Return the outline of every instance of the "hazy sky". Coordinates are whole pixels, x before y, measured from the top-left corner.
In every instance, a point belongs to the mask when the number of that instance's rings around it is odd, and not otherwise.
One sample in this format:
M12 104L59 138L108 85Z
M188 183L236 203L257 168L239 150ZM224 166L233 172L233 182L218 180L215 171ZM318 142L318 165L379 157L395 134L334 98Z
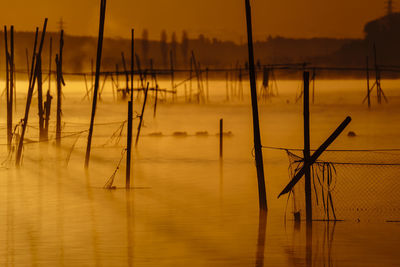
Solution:
M130 28L134 27L139 37L144 28L148 28L151 39L159 39L161 30L166 29L169 34L176 30L179 39L181 31L186 29L191 37L197 37L201 32L207 36L238 41L245 39L244 0L144 0L140 1L128 0L107 0L106 35L108 37L130 37ZM279 35L287 37L343 37L358 38L363 36L363 25L368 21L381 16L385 14L385 0L251 0L253 11L254 33L257 39L264 39L269 35L275 36ZM4 2L1 10L0 23L10 25L14 23L16 30L34 30L36 26L41 26L44 17L49 17L49 30L57 30L60 17L64 19L66 32L70 34L87 35L97 35L99 10L99 0L14 0Z

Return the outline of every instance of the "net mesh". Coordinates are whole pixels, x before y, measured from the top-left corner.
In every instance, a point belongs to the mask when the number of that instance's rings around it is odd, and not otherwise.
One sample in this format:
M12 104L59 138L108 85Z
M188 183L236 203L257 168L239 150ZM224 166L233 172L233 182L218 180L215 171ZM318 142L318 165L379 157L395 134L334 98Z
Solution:
M395 150L368 151L325 151L311 167L313 220L370 220L400 221L400 151ZM292 190L291 194L293 201L293 212L305 218L305 183L303 177ZM289 174L291 179L303 165L303 152L298 150L287 150L289 161Z

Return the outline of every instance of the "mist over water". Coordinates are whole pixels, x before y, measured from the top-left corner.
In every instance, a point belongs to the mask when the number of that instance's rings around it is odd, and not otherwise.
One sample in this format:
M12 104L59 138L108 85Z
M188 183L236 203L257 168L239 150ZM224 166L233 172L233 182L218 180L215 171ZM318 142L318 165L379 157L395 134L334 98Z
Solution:
M0 264L6 266L36 265L41 266L157 266L395 266L400 264L396 249L400 244L400 229L398 223L388 223L374 217L367 221L347 220L335 223L313 222L312 243L307 244L305 223L294 223L291 206L285 197L276 198L288 181L288 157L284 151L264 149L264 163L269 212L267 216L259 215L256 172L252 151L252 120L247 83L243 83L244 89L244 102L227 95L226 81L210 81L208 104L185 103L185 85L178 88L177 102L172 103L170 94L157 105L157 116L153 117L154 94L150 92L140 139L133 151L131 190L125 190L125 161L127 102L113 99L110 82L106 84L97 108L90 165L88 171L83 170L91 104L85 96L85 85L81 81L67 81L63 91L63 136L60 147L55 147L55 109L51 112L49 141L38 143L37 100L32 101L27 138L33 142L24 144L23 165L16 169L13 160L5 161L0 170ZM314 102L311 106L311 148L317 148L348 115L353 119L350 125L331 147L338 149L367 149L400 148L396 142L400 131L400 93L398 80L382 80L382 87L390 102L378 105L373 93L371 110L362 102L366 94L366 82L362 80L316 80ZM277 81L279 95L259 104L262 145L289 148L303 148L302 101L295 101L301 90L301 81ZM27 86L25 82L17 81L17 111L14 117L14 125L18 123L24 112ZM1 160L7 160L5 107L0 112ZM223 159L219 159L219 121L224 118L224 131L233 133L225 136ZM102 188L115 171L123 157L114 179L115 190L106 190ZM134 109L139 115L143 99L134 97ZM170 88L170 80L160 80L160 88ZM190 85L186 82L186 100L190 93ZM347 136L349 130L357 134L353 139ZM134 136L139 119L134 119ZM193 82L192 91L196 93L197 85ZM386 198L377 194L376 199Z

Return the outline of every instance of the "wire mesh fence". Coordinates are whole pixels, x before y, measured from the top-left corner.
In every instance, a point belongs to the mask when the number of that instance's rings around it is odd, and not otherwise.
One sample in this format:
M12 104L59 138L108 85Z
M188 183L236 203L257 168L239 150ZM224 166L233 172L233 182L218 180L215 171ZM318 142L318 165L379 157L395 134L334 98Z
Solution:
M375 150L353 151L338 150L334 151L326 151L311 168L313 215L313 220L329 220L400 221L400 150ZM292 189L291 195L293 207L293 212L304 217L305 213L305 189L304 178ZM296 150L287 150L289 161L289 174L292 178L303 165L302 151Z

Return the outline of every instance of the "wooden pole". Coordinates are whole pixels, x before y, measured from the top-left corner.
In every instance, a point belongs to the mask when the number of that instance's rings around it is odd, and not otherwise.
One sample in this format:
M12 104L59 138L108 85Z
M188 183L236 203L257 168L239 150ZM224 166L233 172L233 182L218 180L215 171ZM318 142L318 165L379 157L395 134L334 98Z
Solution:
M30 106L31 102L36 79L36 70L34 70L36 67L35 61L36 55L35 57L36 51L37 37L38 29L36 29L36 31L34 49L32 60L32 65L29 85L25 113L23 121L21 134L17 150L16 157L16 166L20 166L21 160L24 137L25 134L28 121ZM40 57L42 51L45 34L46 33L47 23L48 19L46 18L44 22L43 31L42 30L41 40L38 51L37 56L38 57Z
M328 138L311 156L309 160L309 164L310 166L316 162L316 161L319 157L332 143L343 131L351 121L351 117L348 116L336 129ZM302 177L305 173L305 166L303 166L296 174L289 183L282 191L278 196L278 198L284 194L289 193L292 189Z
M100 15L99 31L97 51L96 66L96 71L94 91L91 117L90 126L88 135L88 139L85 160L85 168L87 169L89 166L90 155L93 130L95 114L96 110L97 102L97 98L99 83L100 70L101 66L102 50L103 42L104 26L105 18L106 4L106 0L101 0Z
M312 222L312 212L311 183L310 162L309 164L310 156L310 127L309 104L309 72L304 72L303 75L304 86L303 97L303 106L304 128L304 148L303 152L304 156L305 181L305 192L306 214L306 219L307 223Z
M126 187L127 189L130 188L131 165L131 157L132 151L131 153L132 145L132 130L133 110L133 103L132 101L128 101L128 121L127 140L127 148L126 167Z
M51 105L52 97L50 94L50 90L47 91L46 100L44 104L45 108L44 131L44 137L46 141L48 138L49 121L50 119Z
M60 35L60 42L59 53L56 57L56 66L57 72L56 70L57 76L56 74L57 80L56 78L57 86L57 100L56 125L56 144L59 145L61 144L61 128L62 106L62 86L63 82L62 73L62 58L64 42L63 35L63 30L61 30Z
M220 131L219 135L220 143L219 149L220 158L223 158L223 119L220 119Z
M10 64L10 55L8 49L8 37L7 28L8 27L4 26L4 31L5 49L6 69L6 91L7 111L7 143L8 151L11 151L12 133L12 121L10 117L11 116L12 108L10 113L10 72L9 68Z
M130 96L131 96L130 100L132 103L133 106L133 101L134 77L134 29L131 29L131 89Z
M138 144L139 138L144 115L145 107L147 99L148 91L149 87L149 83L147 83L147 86L144 95L144 100L142 108L141 115L139 117L140 120L139 121L138 129L136 138L135 145L136 147Z
M16 75L15 62L14 36L14 27L15 26L11 25L11 50L11 59L10 64L11 69L10 86L10 94L11 92L10 101L12 107L13 105L14 111L15 113L16 111L17 104L16 99ZM12 117L13 119L12 111L11 113L11 126L12 124ZM14 104L11 103L14 101Z
M51 92L51 78L52 72L51 74L52 70L52 37L50 37L49 50L49 64L48 81L48 91Z
M245 0L246 13L247 29L248 44L249 64L249 70L251 93L252 105L253 123L254 145L256 166L257 170L258 185L259 195L259 206L261 210L267 210L267 203L265 185L264 174L263 159L261 142L259 122L259 116L258 111L256 79L255 75L254 60L253 41L252 32L251 9L250 2L249 0Z
M36 66L37 64L36 70L37 74L37 86L38 106L39 126L39 140L42 141L44 140L43 132L44 124L44 120L43 101L43 89L42 84L43 86L42 75L42 68L41 57L37 57L37 61Z
M369 60L367 55L366 60L366 70L367 86L367 94L368 104L368 108L372 107L371 106L370 95L370 86L369 79L370 81L369 76Z

